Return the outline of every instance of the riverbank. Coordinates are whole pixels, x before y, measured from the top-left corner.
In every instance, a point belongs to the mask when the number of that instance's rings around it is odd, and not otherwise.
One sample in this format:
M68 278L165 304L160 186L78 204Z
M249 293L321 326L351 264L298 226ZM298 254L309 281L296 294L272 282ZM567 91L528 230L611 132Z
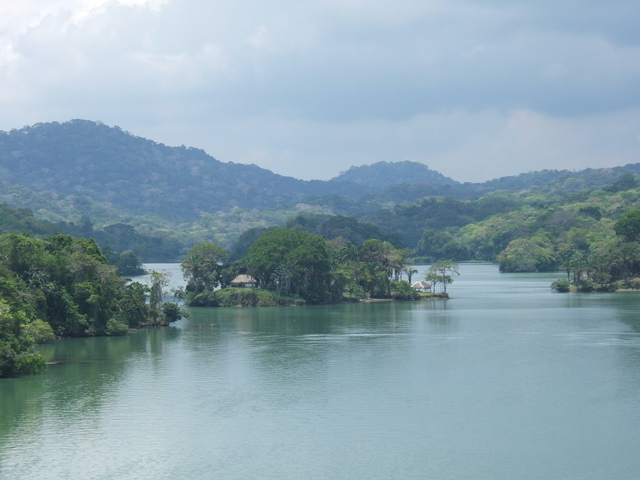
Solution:
M206 292L195 297L189 304L190 307L261 307L284 306L299 306L310 305L300 297L286 296L279 295L275 292L254 288L232 287L210 292ZM413 299L401 298L357 298L343 297L341 301L335 302L335 304L348 303L369 303L403 301L444 300L451 298L447 293L416 292L419 296Z

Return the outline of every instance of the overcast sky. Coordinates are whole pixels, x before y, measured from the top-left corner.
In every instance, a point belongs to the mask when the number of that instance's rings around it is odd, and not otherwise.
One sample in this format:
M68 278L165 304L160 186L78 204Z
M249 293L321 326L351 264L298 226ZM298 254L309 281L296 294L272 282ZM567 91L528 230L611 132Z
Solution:
M328 179L351 166L386 161L415 160L459 181L479 181L546 168L575 170L640 163L640 1L631 0L280 0L0 0L0 131L37 123L78 118L104 122L158 142L202 148L220 161L255 164L278 173L305 179Z

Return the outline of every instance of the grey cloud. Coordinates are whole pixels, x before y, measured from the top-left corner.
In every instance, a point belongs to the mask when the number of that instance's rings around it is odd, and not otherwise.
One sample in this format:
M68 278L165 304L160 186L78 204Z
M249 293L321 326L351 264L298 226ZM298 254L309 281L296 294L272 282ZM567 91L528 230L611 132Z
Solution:
M234 161L259 161L281 173L296 163L298 176L301 164L311 173L313 164L326 155L325 165L336 164L336 173L354 163L411 158L431 163L439 158L449 157L449 167L464 165L469 146L494 149L494 163L503 169L524 146L506 142L504 124L521 112L531 112L546 122L520 122L520 128L543 129L556 117L567 131L583 131L578 126L587 116L592 124L630 120L617 112L640 112L640 34L633 24L640 15L638 2L582 0L552 1L427 1L419 0L351 2L328 0L309 3L241 1L198 2L171 0L155 10L107 3L102 11L77 22L70 22L72 11L61 10L12 39L14 57L0 71L3 88L0 103L0 128L7 129L41 121L86 118L101 120L158 140L204 148L215 156ZM613 157L626 161L639 147L636 137L630 134L618 138L626 144ZM586 157L541 134L535 138L552 143L569 157ZM598 128L592 127L590 133L598 139Z

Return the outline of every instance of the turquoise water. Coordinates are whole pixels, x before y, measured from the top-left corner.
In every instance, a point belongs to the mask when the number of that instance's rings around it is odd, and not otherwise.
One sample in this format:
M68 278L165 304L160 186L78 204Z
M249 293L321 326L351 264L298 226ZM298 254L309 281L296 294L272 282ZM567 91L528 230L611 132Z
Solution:
M302 479L637 479L640 463L640 296L633 293L603 294L557 294L548 287L558 274L499 274L495 265L462 265L460 277L449 287L452 300L255 309L191 309L191 316L172 327L140 331L126 337L64 340L42 350L54 362L44 375L0 381L0 479L204 479Z

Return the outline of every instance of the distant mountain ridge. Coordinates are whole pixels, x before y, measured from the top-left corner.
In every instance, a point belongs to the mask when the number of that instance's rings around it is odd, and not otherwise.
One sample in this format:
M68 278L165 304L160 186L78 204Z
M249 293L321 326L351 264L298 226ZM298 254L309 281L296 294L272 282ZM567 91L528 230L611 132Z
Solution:
M155 215L196 218L203 213L240 208L275 208L298 202L309 196L338 195L355 199L370 192L405 183L426 183L435 187L457 183L419 163L411 162L382 162L369 166L354 167L332 181L306 181L280 175L254 165L221 162L200 149L184 147L172 147L133 135L118 128L87 120L73 120L66 122L42 123L7 132L0 132L0 175L6 185L19 185L35 193L55 192L58 197L90 198L94 201Z
M210 237L213 229L218 231L217 241L230 246L243 230L280 224L292 215L304 212L351 216L368 221L390 232L403 234L410 245L419 234L420 225L428 225L435 208L441 204L421 201L427 197L455 198L462 202L474 200L496 191L565 196L583 191L610 188L624 176L640 174L640 163L621 167L583 170L578 172L546 170L505 177L482 183L460 183L416 162L382 162L350 168L329 181L306 181L280 175L254 165L221 162L202 150L183 146L172 147L130 134L122 129L87 120L72 120L67 122L42 123L0 133L0 202L15 207L32 209L36 218L59 222L74 222L77 226L90 220L99 229L114 223L130 224L146 234L179 238L183 244ZM461 214L456 217L459 224L479 218ZM401 216L420 217L417 223L399 221ZM444 211L439 214L445 219L451 217L451 213Z
M382 161L370 165L352 166L346 171L331 179L330 181L351 182L377 188L387 188L403 184L411 184L422 183L437 187L447 185L454 185L460 183L448 177L447 177L436 171L432 170L426 165L420 163L408 161L394 162L386 162Z
M46 123L7 132L0 132L0 173L4 182L25 187L36 193L55 192L59 196L87 197L95 201L149 214L182 218L196 218L204 212L231 209L235 207L256 208L270 207L299 200L305 190L317 195L333 193L324 182L299 180L282 176L256 166L221 162L199 149L183 147L171 147L129 134L116 127L109 127L100 123L83 120L73 120L65 123Z

